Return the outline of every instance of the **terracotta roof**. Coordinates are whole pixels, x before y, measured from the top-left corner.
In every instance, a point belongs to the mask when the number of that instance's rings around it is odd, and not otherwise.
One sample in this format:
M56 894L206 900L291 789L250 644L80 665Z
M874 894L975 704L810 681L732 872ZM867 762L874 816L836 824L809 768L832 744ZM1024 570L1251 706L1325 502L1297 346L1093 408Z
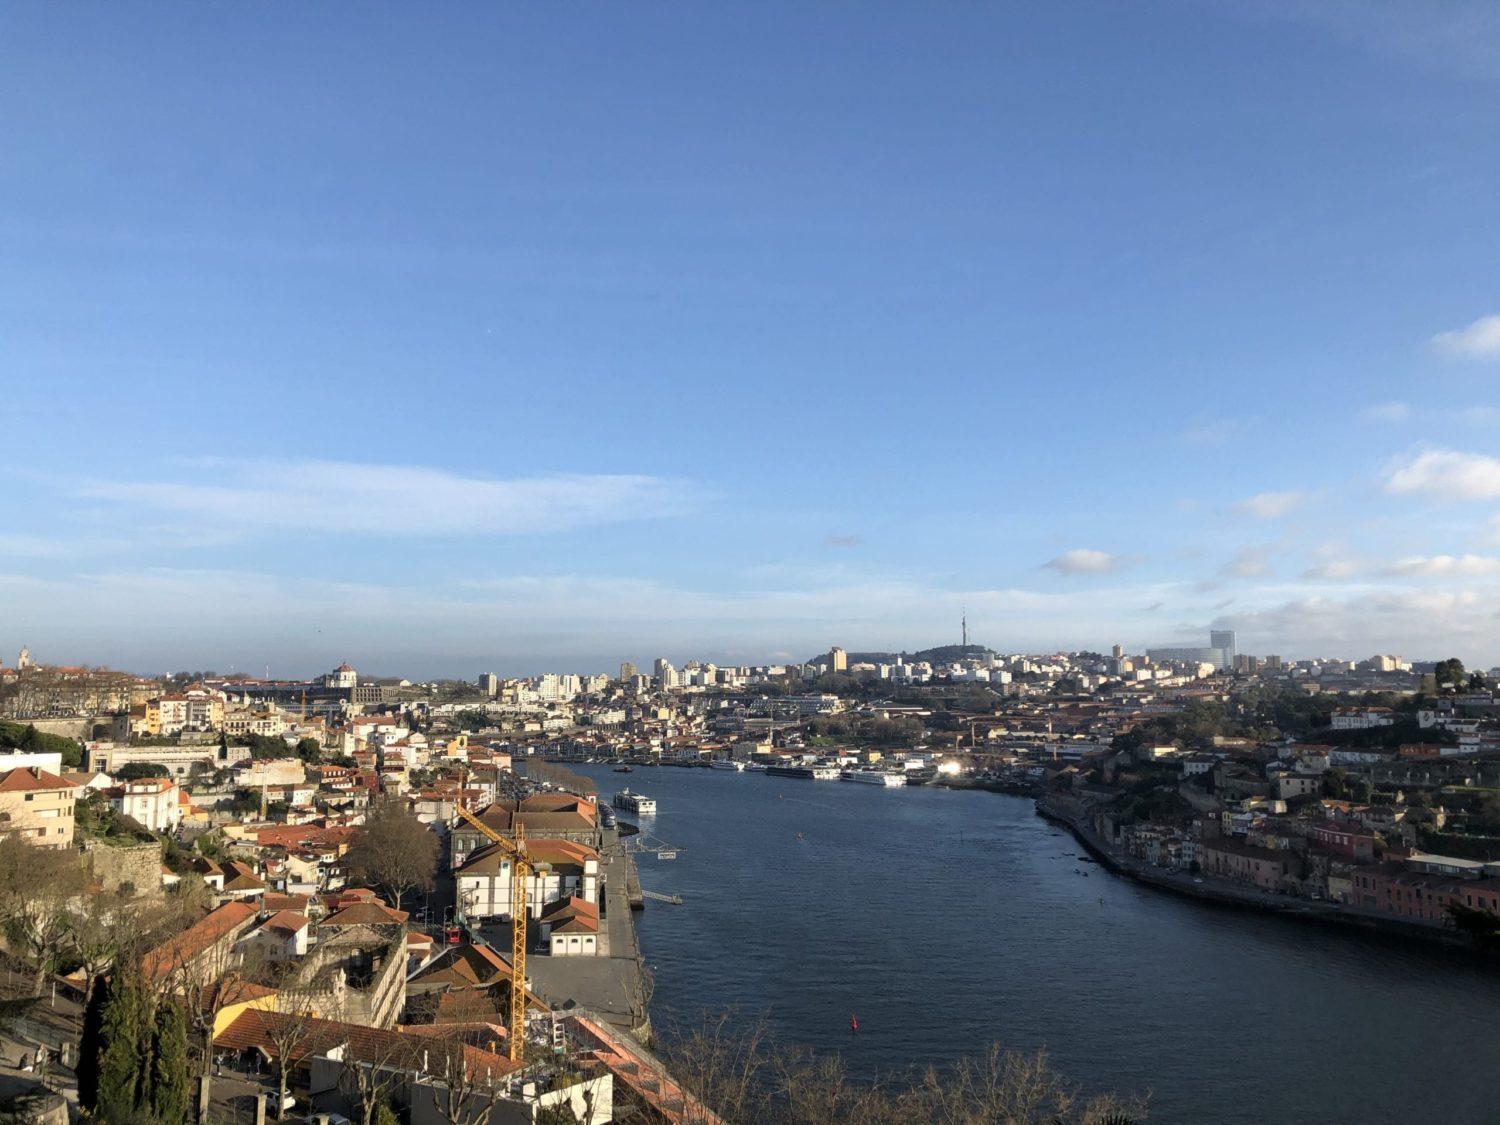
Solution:
M288 910L280 910L267 919L262 925L261 929L274 929L290 934L294 934L309 926L309 920L305 915Z
M317 1018L308 1018L296 1045L289 1051L293 1061L300 1062L324 1054L342 1044L347 1044L346 1058L352 1061L391 1063L406 1067L428 1069L433 1033L413 1035L403 1030L393 1031ZM222 1049L238 1051L257 1049L271 1059L278 1055L271 1033L278 1024L299 1018L281 1013L249 1009L236 1018L226 1029L214 1038L214 1045ZM476 1074L488 1073L498 1078L522 1068L523 1064L513 1062L497 1053L464 1044L462 1048L466 1062Z
M404 925L409 916L408 912L400 911L379 902L359 902L343 908L326 918L319 924L323 927L365 925L385 926L392 925Z
M262 900L262 909L273 914L284 910L305 914L312 900L310 895L289 894L277 892L266 893Z
M599 914L597 905L575 896L552 904L542 913L540 921L551 923L553 933L597 933L599 928Z
M243 902L231 902L219 907L180 934L147 953L142 959L142 972L148 980L160 979L200 955L214 944L254 918L257 913L255 907Z
M73 790L76 786L60 777L47 771L30 767L20 767L0 775L0 792L16 792L63 789Z
M225 878L224 891L248 891L265 888L266 884L258 877L250 866L239 860L229 860L223 866Z

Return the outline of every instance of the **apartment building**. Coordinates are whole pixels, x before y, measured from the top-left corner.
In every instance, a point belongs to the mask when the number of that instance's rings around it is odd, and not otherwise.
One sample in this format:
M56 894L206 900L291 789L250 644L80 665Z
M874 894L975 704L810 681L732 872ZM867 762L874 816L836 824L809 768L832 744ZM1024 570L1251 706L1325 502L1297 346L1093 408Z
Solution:
M28 767L11 770L0 776L0 833L14 832L35 845L58 849L71 847L74 835L74 805L77 795L77 787L55 774L41 769Z

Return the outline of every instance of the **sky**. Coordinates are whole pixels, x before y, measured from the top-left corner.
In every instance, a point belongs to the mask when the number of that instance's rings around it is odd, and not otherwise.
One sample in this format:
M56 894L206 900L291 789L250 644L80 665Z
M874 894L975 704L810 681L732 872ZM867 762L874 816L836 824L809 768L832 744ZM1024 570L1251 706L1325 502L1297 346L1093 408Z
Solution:
M348 660L366 673L417 677L611 670L621 659L803 660L830 646L897 651L955 642L966 611L972 638L1005 652L1203 643L1211 626L1238 629L1241 652L1500 662L1500 8L1486 0L1141 0L1135 3L575 3L8 5L0 22L0 660L26 644L44 662L304 675Z

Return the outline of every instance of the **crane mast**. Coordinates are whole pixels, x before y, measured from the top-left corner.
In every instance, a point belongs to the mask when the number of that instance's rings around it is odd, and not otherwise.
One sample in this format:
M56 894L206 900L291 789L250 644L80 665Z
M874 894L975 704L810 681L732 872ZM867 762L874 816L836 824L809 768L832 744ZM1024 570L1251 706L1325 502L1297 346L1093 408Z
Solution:
M461 793L454 805L464 820L503 849L511 861L512 871L511 902L512 928L512 945L509 1022L508 1026L509 1058L515 1062L524 1062L526 1003L526 966L529 900L528 890L530 867L525 848L524 831L517 816L513 818L514 839L508 838L486 824L466 808Z

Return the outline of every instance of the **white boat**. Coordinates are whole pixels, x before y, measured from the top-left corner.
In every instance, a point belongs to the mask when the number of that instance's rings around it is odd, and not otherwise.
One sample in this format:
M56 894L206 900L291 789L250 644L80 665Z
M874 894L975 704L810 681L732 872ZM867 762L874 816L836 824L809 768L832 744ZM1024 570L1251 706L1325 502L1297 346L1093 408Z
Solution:
M840 772L837 767L829 766L816 766L811 768L811 775L814 780L837 780L840 776Z
M747 768L746 763L742 761L736 761L728 759L715 759L709 762L710 768L717 770L725 771L742 772Z
M902 774L897 774L887 771L867 769L852 769L843 771L842 776L843 780L852 782L890 787L904 787L907 783L906 777Z
M761 762L752 762L746 764L745 768L749 771L754 772L765 772L768 768L768 764Z
M638 816L652 816L656 814L657 808L655 799L633 792L628 788L614 795L612 802L615 808L634 813Z

